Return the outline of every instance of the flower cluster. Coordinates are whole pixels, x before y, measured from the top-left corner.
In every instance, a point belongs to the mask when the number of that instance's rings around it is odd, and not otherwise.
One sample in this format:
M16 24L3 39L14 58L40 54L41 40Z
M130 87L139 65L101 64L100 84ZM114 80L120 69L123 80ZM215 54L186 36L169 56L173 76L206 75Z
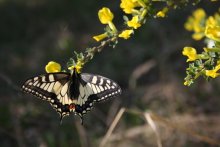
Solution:
M76 53L75 51L76 56L75 60L72 58L70 58L67 64L67 68L72 72L74 70L80 73L83 67L88 61L92 59L95 53L102 51L105 46L110 45L114 48L117 43L119 38L125 39L129 39L136 29L140 28L145 22L148 17L160 18L164 18L167 14L170 9L176 9L182 5L186 5L191 2L187 0L178 1L174 0L167 0L169 1L161 0L121 0L120 7L126 15L123 16L124 22L124 26L122 30L118 29L113 22L115 16L109 8L104 7L98 11L98 17L101 23L106 26L103 33L92 37L97 41L101 43L97 46L91 47L86 48L85 53ZM202 24L203 29L198 30L197 31L198 27L190 28L191 24L192 24L194 19L198 20L197 21L197 26L204 20L206 16L201 9L201 12L195 13L191 19L185 27L192 31L196 30L197 33L204 33L204 27ZM61 72L61 65L53 61L52 61L47 64L45 68L47 73L54 72ZM187 57L191 58L187 61L192 61L197 59L196 53L193 49L189 53L185 52L186 55L191 54ZM209 37L215 38L219 35L212 32L218 28L215 28L212 27L206 30L207 34L208 33L213 35ZM157 7L159 1L163 6L157 11ZM193 3L194 4L198 3L201 0L194 0ZM211 19L210 18L210 23L213 23ZM155 8L153 7L155 3Z
M187 75L185 79L184 85L190 86L194 81L196 79L201 76L205 77L206 79L215 78L219 76L220 74L220 12L208 17L203 9L196 9L198 10L194 11L192 16L190 16L185 24L185 28L190 31L194 32L192 36L192 38L196 40L200 40L205 37L205 42L208 46L203 48L203 52L200 54L198 54L195 48L189 47L185 47L182 52L182 54L188 57L187 62L190 62L189 66L186 70Z
M99 35L93 37L96 41L100 41L107 38L118 37L125 39L131 38L130 37L132 33L133 35L135 29L139 28L143 23L143 21L147 12L147 9L146 2L142 0L121 0L121 2L120 6L125 13L128 14L132 15L132 18L129 20L127 16L123 17L125 18L126 29L122 30L123 31L118 31L113 22L114 15L109 8L105 7L103 7L100 11L99 9L98 15L99 19L102 24L106 24L108 26L105 28L105 32Z
M145 17L147 12L146 0L121 0L121 2L120 6L126 14L130 14L133 17L129 20L127 16L123 18L125 18L126 29L119 31L113 23L114 15L109 8L105 7L104 7L98 11L98 17L101 23L105 25L106 25L105 32L99 35L92 37L97 41L102 41L100 46L86 49L86 55L85 55L81 53L79 54L75 53L77 57L76 62L75 61L75 60L71 58L68 63L67 66L69 70L77 69L75 70L79 73L80 73L83 66L88 60L92 59L95 52L99 52L103 47L111 42L114 44L117 44L117 40L118 36L120 38L127 39L134 33L134 29L138 29L144 22ZM61 68L60 64L57 63L53 61L52 61L47 64L45 68L47 73L54 72L60 72ZM107 41L105 40L108 39Z
M67 64L68 70L73 71L75 68L75 70L77 73L81 73L81 70L84 64L83 60L84 58L85 57L81 54L79 54L75 53L77 57L77 62L74 62L76 61L72 58L71 57ZM51 73L62 72L60 71L65 72L65 70L61 70L61 65L58 63L54 61L50 61L45 67L46 72L49 73Z
M204 36L205 27L206 23L205 22L206 18L206 14L204 10L202 9L197 9L197 10L193 12L192 16L189 17L187 21L184 25L185 29L189 31L193 31L194 33L193 32L192 38L196 40L201 40Z

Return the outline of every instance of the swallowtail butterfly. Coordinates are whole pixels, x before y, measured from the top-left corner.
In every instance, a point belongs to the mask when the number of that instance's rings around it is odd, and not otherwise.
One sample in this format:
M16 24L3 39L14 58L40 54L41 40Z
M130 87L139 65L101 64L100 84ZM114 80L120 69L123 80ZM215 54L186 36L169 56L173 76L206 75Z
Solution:
M41 98L43 100L49 101L52 106L60 115L60 122L64 116L68 115L72 112L80 116L81 120L82 120L83 115L90 111L93 106L93 103L105 100L108 98L115 97L121 94L121 89L119 85L115 82L105 77L99 75L95 75L86 73L77 73L75 68L72 73L61 72L44 74L27 80L22 87L22 90L25 92L30 93L37 97Z

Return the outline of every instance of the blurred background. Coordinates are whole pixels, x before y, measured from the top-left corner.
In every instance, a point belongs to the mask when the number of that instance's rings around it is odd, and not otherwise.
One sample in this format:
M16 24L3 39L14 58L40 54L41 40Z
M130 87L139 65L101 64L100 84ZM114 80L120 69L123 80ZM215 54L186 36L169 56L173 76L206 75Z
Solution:
M134 36L128 40L120 40L116 48L107 47L84 67L84 72L99 74L112 79L121 85L123 92L121 96L104 102L95 104L95 108L84 117L84 125L80 125L80 117L72 115L65 117L61 126L59 120L59 116L49 103L41 100L31 95L24 94L20 91L20 87L26 79L41 74L45 73L44 66L51 60L57 61L65 67L69 58L73 56L73 51L82 52L88 47L97 44L91 37L103 32L104 25L99 22L97 15L98 10L104 6L109 7L115 14L114 24L119 25L123 24L122 12L119 8L120 1L108 1L92 0L88 1L76 0L0 0L0 119L0 147L25 147L29 146L38 147L95 147L99 145L120 108L124 107L130 110L137 110L143 112L149 111L173 123L178 127L182 127L215 140L220 140L220 80L216 79L210 82L200 79L191 87L183 86L186 64L186 57L182 56L182 47L191 46L202 49L205 45L202 41L196 42L191 39L191 33L184 30L183 24L195 8L204 8L209 16L218 10L220 3L216 2L212 3L206 0L195 6L189 6L169 12L169 18L161 19L148 19L145 25L136 31ZM142 116L129 113L124 113L105 146L126 147L157 147L156 135ZM169 126L158 120L154 122L157 126L163 147L177 146L184 147L204 147L217 146L193 135L184 131Z

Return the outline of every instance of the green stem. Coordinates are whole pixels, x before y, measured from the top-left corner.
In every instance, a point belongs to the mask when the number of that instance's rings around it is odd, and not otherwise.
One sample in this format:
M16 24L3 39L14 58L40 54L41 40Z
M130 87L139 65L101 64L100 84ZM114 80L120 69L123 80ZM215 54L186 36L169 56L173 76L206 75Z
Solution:
M141 7L146 8L146 4L142 1L144 0L137 0L138 4L142 5L141 6Z
M100 52L101 52L104 47L108 45L112 42L116 41L118 38L119 37L113 37L111 38L110 38L101 42L100 45L92 48L91 49L90 51L86 53L85 57L82 61L83 64L87 63L88 61L92 59L95 53Z
M210 52L220 52L220 48L204 48L205 51Z
M117 33L118 31L114 24L110 21L109 23L108 21L108 24L111 29L114 33Z

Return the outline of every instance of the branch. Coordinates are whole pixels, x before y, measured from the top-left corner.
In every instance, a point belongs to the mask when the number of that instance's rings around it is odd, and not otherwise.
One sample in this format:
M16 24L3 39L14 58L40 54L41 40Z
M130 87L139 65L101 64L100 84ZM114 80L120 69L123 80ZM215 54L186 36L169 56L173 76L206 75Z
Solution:
M99 147L104 147L106 144L113 131L118 123L120 119L124 113L125 112L125 108L121 108L116 116L114 120L110 126L106 134L101 142Z
M90 49L86 51L86 54L84 59L83 57L82 63L84 63L84 64L88 62L88 61L92 59L95 54L95 53L100 52L102 51L105 46L110 45L110 43L115 41L119 38L117 37L112 37L114 38L110 38L101 42L99 46L94 46L96 47L88 48Z
M3 73L0 72L0 79L1 79L6 83L8 83L6 84L14 90L18 92L20 92L20 87L13 82L10 78Z

